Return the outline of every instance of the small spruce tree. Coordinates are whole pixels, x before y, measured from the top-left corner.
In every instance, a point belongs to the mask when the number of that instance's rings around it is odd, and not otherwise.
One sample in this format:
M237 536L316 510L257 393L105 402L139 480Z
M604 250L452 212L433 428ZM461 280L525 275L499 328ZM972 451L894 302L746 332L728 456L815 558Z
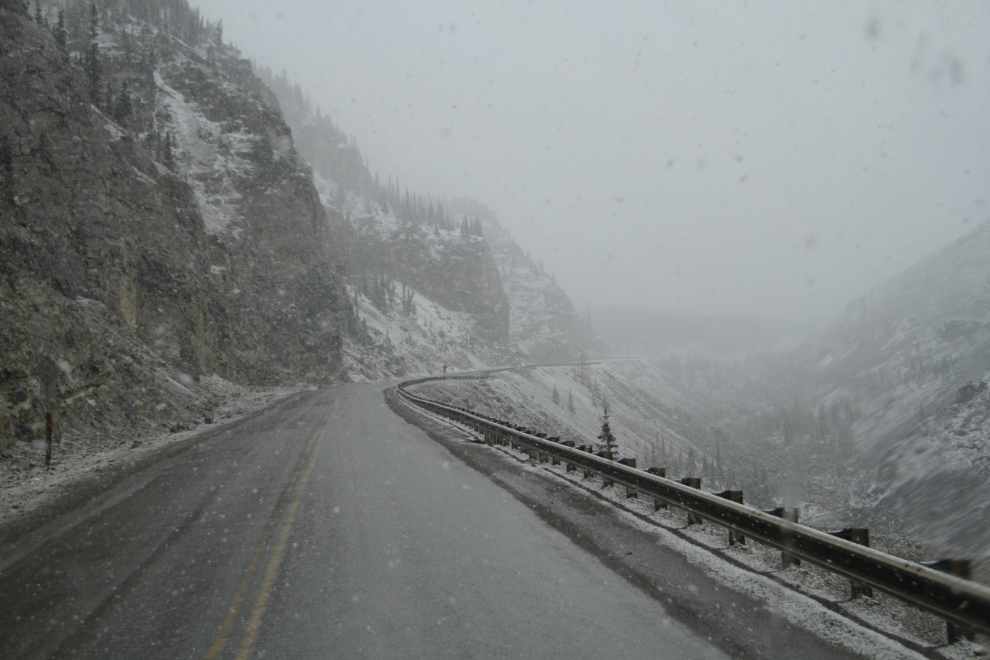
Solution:
M573 399L572 391L569 389L567 408L570 413L575 413L575 409Z
M610 427L609 416L607 408L606 407L602 420L602 424L600 433L597 437L601 442L605 451L614 452L618 450L618 442Z
M90 36L91 40L95 40L99 33L99 15L95 3L91 3L90 14Z
M552 397L553 403L557 405L560 405L560 396L557 388L554 386Z
M103 103L101 107L107 115L113 117L114 103L112 84L113 83L109 82L107 84Z

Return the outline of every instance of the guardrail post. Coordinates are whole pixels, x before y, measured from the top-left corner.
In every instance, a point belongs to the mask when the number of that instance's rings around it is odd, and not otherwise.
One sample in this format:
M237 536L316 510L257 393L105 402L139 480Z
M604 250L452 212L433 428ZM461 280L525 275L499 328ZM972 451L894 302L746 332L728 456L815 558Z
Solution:
M793 523L799 524L799 509L791 507L780 507L763 512ZM784 549L781 554L782 569L786 569L791 565L801 565L800 559ZM785 548L789 543L789 539L785 538Z
M664 467L651 467L646 470L646 472L662 478L666 478L666 472ZM654 499L654 511L659 511L661 508L666 510L668 506L665 501L655 498Z
M550 456L551 465L560 465L560 460L555 456ZM559 443L560 438L555 436L553 437L548 437L548 441L552 442Z
M714 494L718 496L738 504L744 504L743 491L739 490L727 490L720 492ZM745 536L740 532L734 531L730 529L729 532L728 542L730 547L737 543L742 545L745 544Z
M971 579L971 561L967 559L945 559L931 562L923 562L923 566L967 580ZM962 639L970 640L971 641L975 639L975 635L973 631L952 622L947 622L946 626L947 640L950 645Z
M691 477L686 477L679 480L678 482L686 486L700 490L701 488L701 478ZM697 524L703 524L703 519L699 516L689 511L688 516L687 525L689 526Z
M868 547L870 546L869 537L869 530L865 528L846 528L841 530L828 532L829 535ZM858 580L850 580L851 594L851 599L854 599L861 595L867 597L873 597L872 587Z
M621 464L631 468L636 468L636 459L632 457L628 457L626 458L622 458L617 462ZM636 490L632 488L626 487L626 498L638 498L638 494Z
M588 453L594 453L593 447L590 445L581 445L575 448L579 450ZM593 472L587 469L583 469L583 478L589 478L593 476Z
M576 443L572 440L561 440L558 438L555 439L559 442L559 444L566 446L570 448L574 448ZM565 471L568 472L575 470L575 466L568 462L564 461ZM558 459L557 463L561 462Z
M549 461L549 456L546 452L542 451L536 451L539 462L544 463ZM534 434L538 437L542 439L547 439L547 434L543 432Z
M602 451L595 454L597 456L609 460L613 460L613 456L612 452L608 451ZM602 488L613 486L614 484L613 480L603 475L603 484Z

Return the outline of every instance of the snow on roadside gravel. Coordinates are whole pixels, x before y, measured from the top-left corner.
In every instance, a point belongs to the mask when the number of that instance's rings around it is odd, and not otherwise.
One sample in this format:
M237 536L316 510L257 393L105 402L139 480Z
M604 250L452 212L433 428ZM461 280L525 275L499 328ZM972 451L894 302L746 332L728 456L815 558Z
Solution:
M570 488L591 493L612 504L623 519L703 568L713 579L729 588L752 596L793 624L809 629L823 638L869 658L939 658L954 659L984 657L989 653L980 644L966 641L946 646L944 621L877 591L873 598L849 599L849 581L810 564L780 570L780 551L756 542L727 547L726 529L710 523L686 527L686 513L673 507L655 512L652 500L627 498L624 487L605 487L600 478L583 479L579 473L567 472L564 467L538 463L522 452L501 446L493 449ZM498 417L507 415L514 420L560 436L570 435L575 441L589 442L594 436L587 422L572 426L550 412L557 408L538 392L549 388L537 374L546 368L538 368L521 373L503 373L486 381L456 380L426 383L415 388L418 394L439 398ZM932 559L921 545L902 539L877 535L871 539L873 548L914 561Z
M96 450L90 442L74 442L68 439L54 445L52 469L45 469L45 442L18 442L0 455L0 526L27 519L42 506L54 500L83 479L128 462L132 464L168 445L185 439L208 428L229 424L276 401L313 386L305 384L288 387L265 388L240 386L216 376L202 376L198 382L214 397L220 400L210 424L204 419L194 426L179 425L174 432L167 430L153 433L141 432Z

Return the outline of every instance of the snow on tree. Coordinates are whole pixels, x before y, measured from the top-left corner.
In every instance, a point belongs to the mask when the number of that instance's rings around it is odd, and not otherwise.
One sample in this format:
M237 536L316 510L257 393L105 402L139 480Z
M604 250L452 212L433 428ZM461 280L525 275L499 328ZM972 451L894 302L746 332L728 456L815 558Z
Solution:
M553 403L557 405L560 405L560 396L558 390L556 386L554 386L552 397Z
M597 437L601 442L605 451L614 452L618 450L618 442L610 427L608 408L605 408L602 420L602 424L600 433Z

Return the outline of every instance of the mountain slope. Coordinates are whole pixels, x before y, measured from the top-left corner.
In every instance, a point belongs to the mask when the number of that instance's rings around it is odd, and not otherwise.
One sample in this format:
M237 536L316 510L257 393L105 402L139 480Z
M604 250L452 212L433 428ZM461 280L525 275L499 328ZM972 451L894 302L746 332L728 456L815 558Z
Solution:
M847 311L828 334L822 350L812 368L811 384L814 397L822 401L843 397L857 401L858 415L852 430L869 482L877 481L862 506L891 512L928 534L972 549L990 544L990 430L984 425L990 414L987 386L990 370L990 225L984 224L849 306Z

